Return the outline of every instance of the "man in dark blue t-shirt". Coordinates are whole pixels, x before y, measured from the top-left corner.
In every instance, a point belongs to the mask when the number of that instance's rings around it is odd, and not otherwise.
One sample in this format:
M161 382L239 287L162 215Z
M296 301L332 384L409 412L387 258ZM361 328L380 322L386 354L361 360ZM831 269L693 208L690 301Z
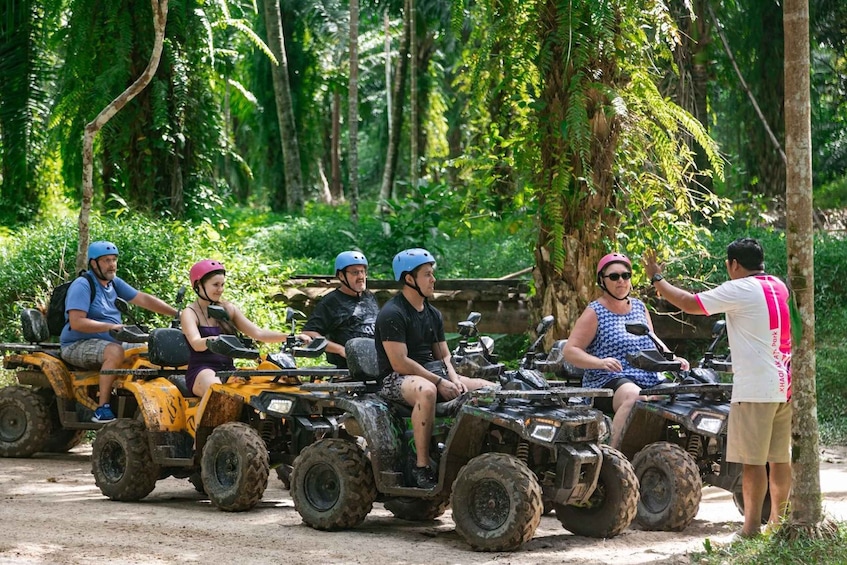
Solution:
M403 283L402 290L381 309L376 321L375 341L379 365L380 395L392 401L404 403L412 407L412 420L417 464L412 474L418 488L431 489L437 485L437 477L429 465L429 446L437 399L450 400L467 391L490 385L489 381L458 376L450 361L450 353L446 343L442 314L427 301L434 295L435 281L435 259L427 250L418 248L403 251L395 256L393 263L395 279Z
M325 351L327 360L338 368L347 368L345 345L348 340L358 337L374 337L374 327L379 309L375 296L367 289L368 261L362 253L357 251L345 251L338 255L335 262L335 274L341 285L320 300L304 327L303 332L313 338L323 337L327 339L327 345Z

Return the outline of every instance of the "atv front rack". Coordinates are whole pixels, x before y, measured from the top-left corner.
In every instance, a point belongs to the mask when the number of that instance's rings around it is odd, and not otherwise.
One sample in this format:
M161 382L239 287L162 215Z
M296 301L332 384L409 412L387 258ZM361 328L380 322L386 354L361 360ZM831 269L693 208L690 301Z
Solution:
M324 368L304 368L269 370L253 370L245 369L229 371L217 371L216 374L223 379L231 377L240 377L244 378L257 377L273 377L272 382L276 383L283 377L305 377L316 378L339 377L348 377L350 372L346 369L330 368L326 367Z
M615 393L610 389L600 389L576 387L558 387L545 390L497 390L493 391L487 387L475 391L471 391L471 395L475 397L488 397L492 395L496 398L501 399L512 399L541 400L557 398L590 397L611 397Z
M694 394L699 395L721 393L731 395L733 387L733 385L728 383L716 383L712 384L690 384L670 385L658 386L642 390L641 394L645 396L657 396L661 395L672 396L683 394Z

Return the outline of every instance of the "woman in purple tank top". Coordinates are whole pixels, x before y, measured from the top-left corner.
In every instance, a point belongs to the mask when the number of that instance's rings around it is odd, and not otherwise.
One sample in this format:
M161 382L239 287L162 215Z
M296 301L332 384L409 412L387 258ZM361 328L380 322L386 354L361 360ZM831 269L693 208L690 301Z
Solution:
M226 272L222 264L216 261L207 259L197 263L190 269L189 278L197 299L182 311L180 317L182 330L191 349L186 377L187 386L195 396L203 396L212 384L221 382L216 372L235 369L232 359L209 351L207 347L208 341L220 335L242 333L258 341L272 343L284 342L288 337L286 333L260 328L246 317L234 303L221 300L225 284ZM208 309L211 304L221 305L226 311L229 318L228 322L213 319L208 314ZM298 334L299 339L308 344L312 339L304 334Z

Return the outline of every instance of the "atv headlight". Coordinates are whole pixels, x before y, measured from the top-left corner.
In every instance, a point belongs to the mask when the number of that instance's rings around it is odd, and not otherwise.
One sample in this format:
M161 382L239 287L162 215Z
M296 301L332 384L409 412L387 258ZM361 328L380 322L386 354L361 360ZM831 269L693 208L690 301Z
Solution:
M292 399L280 398L274 398L268 403L267 410L281 415L286 415L290 413L293 407L294 403Z
M699 417L696 423L696 428L699 430L716 435L720 432L723 426L723 419L719 418L709 417Z
M531 438L546 442L551 442L555 439L557 431L556 427L552 425L541 423L535 423L530 430L530 436Z

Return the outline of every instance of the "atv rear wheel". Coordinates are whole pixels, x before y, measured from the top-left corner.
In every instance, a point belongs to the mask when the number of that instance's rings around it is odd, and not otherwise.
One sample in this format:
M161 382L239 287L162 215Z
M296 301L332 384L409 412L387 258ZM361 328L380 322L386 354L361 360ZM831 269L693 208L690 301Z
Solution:
M249 510L255 506L261 499L267 486L269 471L269 457L267 447L255 429L242 422L228 422L216 427L210 435L203 449L201 460L201 470L202 484L212 503L220 510L234 512Z
M43 451L49 438L50 428L50 421L44 399L31 389L23 386L15 385L0 389L0 456L20 458L29 457L38 451Z
M744 504L741 481L740 476L732 492L733 501L737 509L742 516L744 515ZM770 493L768 488L763 502L761 522L763 525L767 523L769 519L771 511L771 500Z
M453 517L457 531L473 549L484 551L514 551L532 538L540 522L543 507L541 489L535 476L523 462L513 456L502 453L485 453L474 458L461 469L454 484L452 497Z
M638 482L632 466L622 453L606 445L600 445L603 458L597 485L587 505L579 506L555 504L556 515L564 528L578 535L599 538L613 537L621 533L632 521L636 513L638 501Z
M370 462L362 451L356 444L341 439L323 439L305 448L295 460L291 477L291 495L296 509L306 524L318 530L331 530L351 528L361 523L370 511L377 494Z
M697 465L693 457L677 445L667 442L658 442L647 445L633 457L633 466L640 485L640 497L636 520L643 529L654 531L682 531L689 525L698 512L702 490L702 482Z
M59 414L59 403L55 394L52 389L42 388L37 391L44 401L51 426L49 436L41 451L52 453L64 453L80 444L85 434L85 430L63 429Z
M92 472L96 484L104 495L112 500L121 501L136 501L142 499L152 492L159 476L159 468L152 459L144 424L134 420L118 419L103 426L98 432L92 445Z
M394 497L387 499L384 503L385 508L391 512L396 518L409 521L424 522L434 520L444 514L450 504L449 499L449 494L444 494L442 490L442 494L434 498L429 499L410 497Z

